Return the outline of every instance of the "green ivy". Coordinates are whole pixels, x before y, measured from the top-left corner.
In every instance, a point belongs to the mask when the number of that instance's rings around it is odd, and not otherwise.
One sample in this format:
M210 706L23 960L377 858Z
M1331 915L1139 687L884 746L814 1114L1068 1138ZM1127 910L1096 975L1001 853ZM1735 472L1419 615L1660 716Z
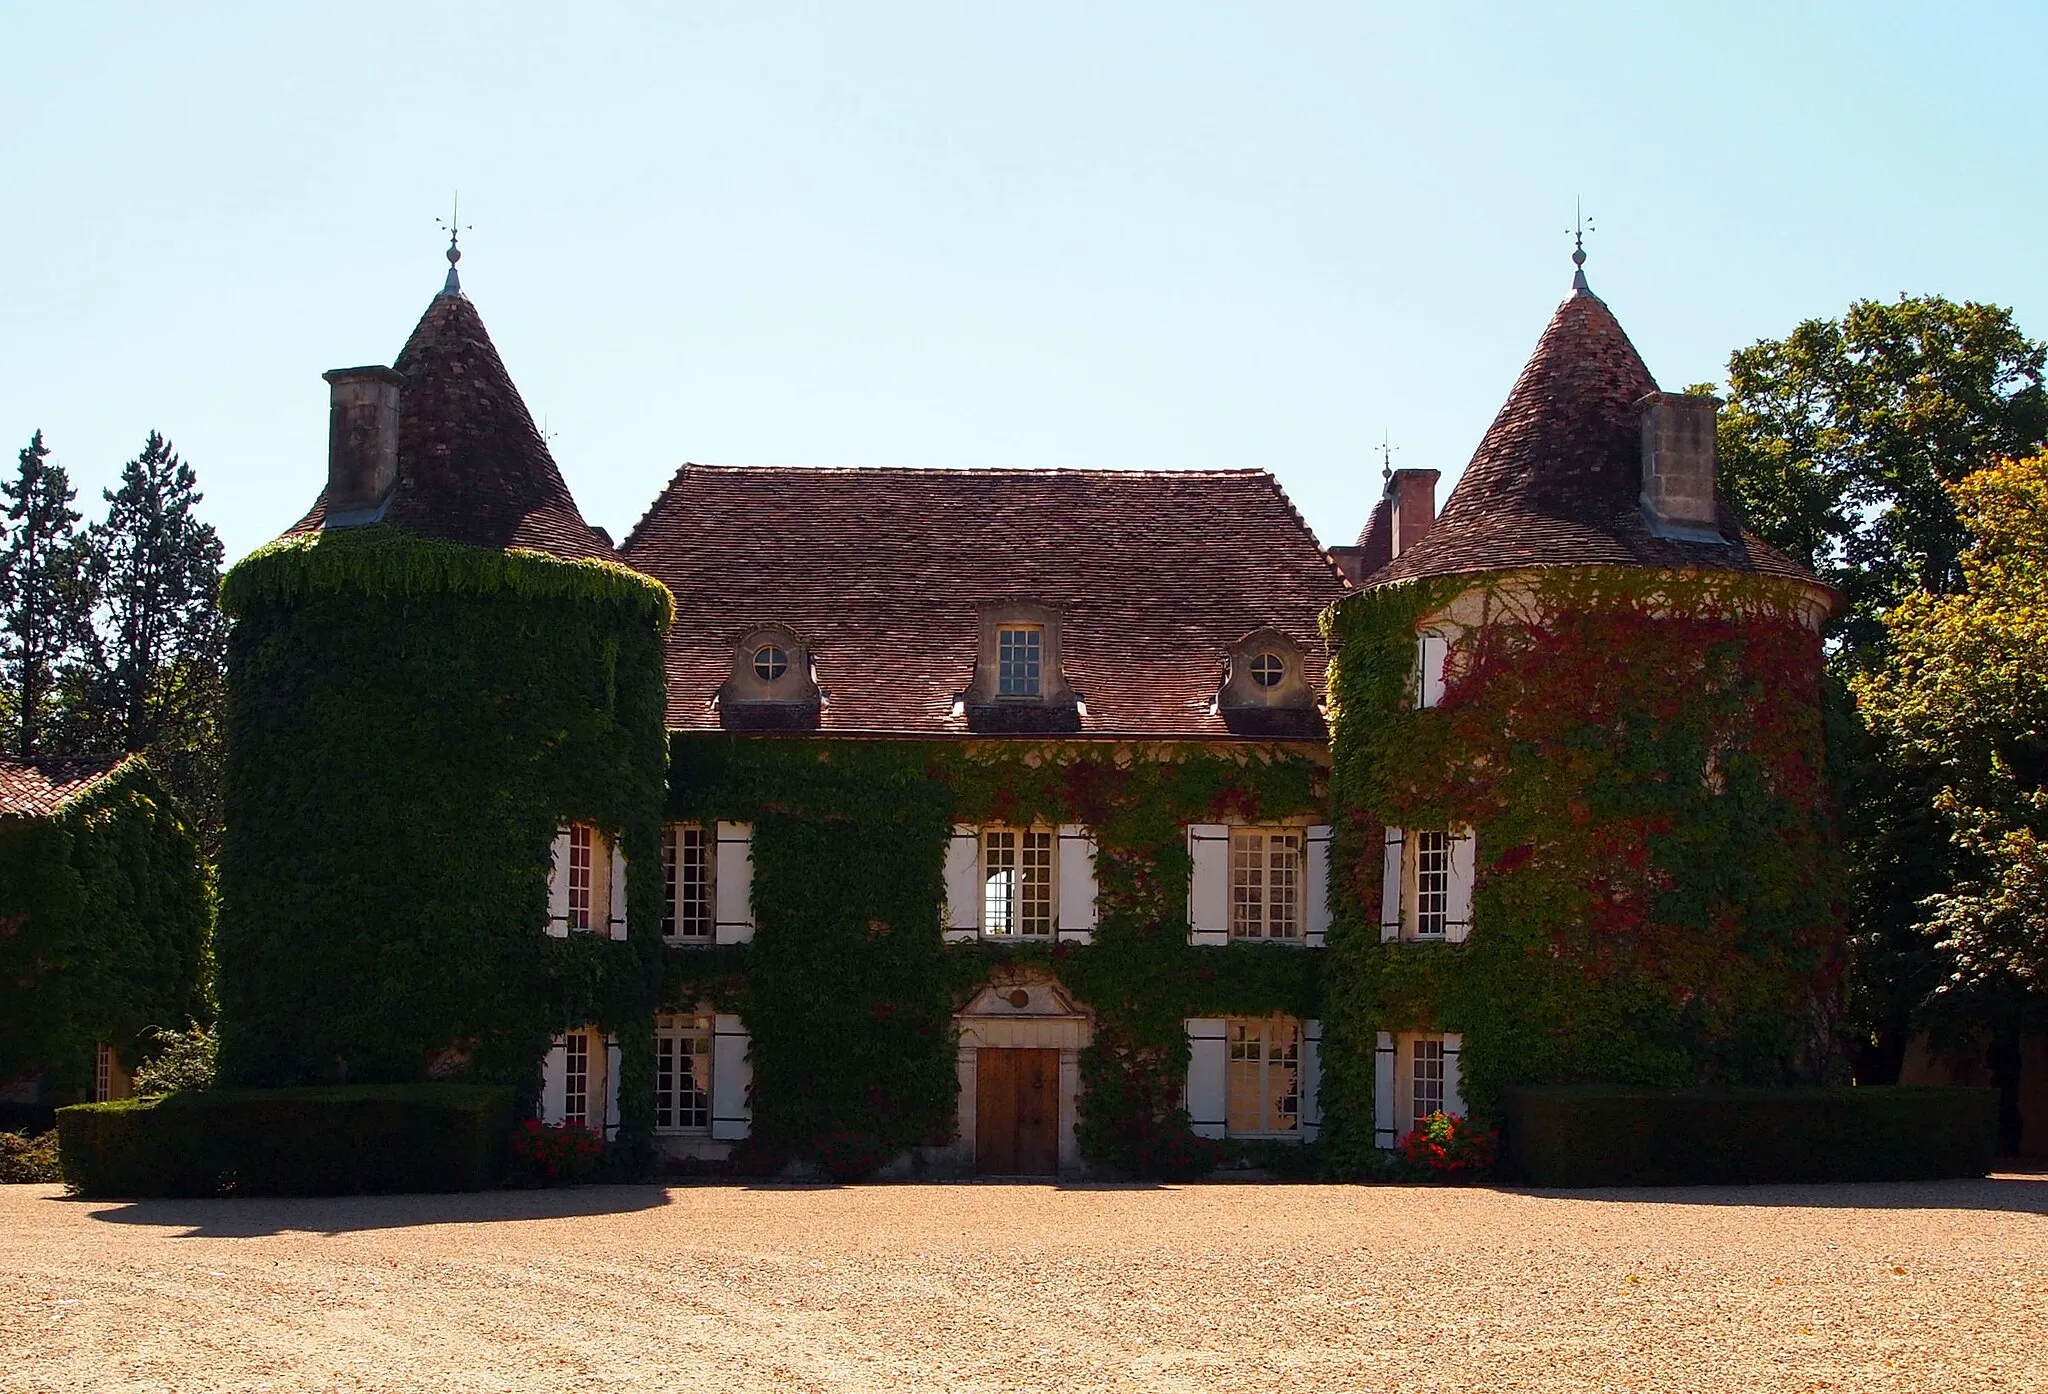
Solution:
M1096 1014L1094 1042L1083 1054L1082 1154L1093 1164L1128 1172L1191 1171L1216 1153L1194 1146L1178 1102L1188 1062L1183 1019L1199 1015L1318 1014L1321 954L1276 945L1188 946L1186 824L1223 818L1276 819L1320 811L1327 797L1320 759L1291 749L1081 742L980 742L676 735L672 742L669 816L753 823L755 934L752 944L719 950L670 949L663 1002L681 1010L704 998L742 1015L752 1038L755 1113L746 1164L769 1169L792 1157L885 1156L951 1137L958 1092L951 1016L1000 970L1024 962L1045 970ZM1091 946L943 944L939 919L944 851L952 823L1084 823L1098 843L1098 928Z
M1332 1166L1347 1173L1373 1170L1373 1035L1382 1029L1462 1032L1465 1097L1476 1113L1496 1118L1508 1092L1521 1084L1587 1082L1642 1084L1779 1083L1821 1075L1841 960L1839 877L1822 730L1820 640L1798 617L1794 586L1771 578L1685 575L1609 568L1538 576L1464 577L1376 588L1347 599L1324 619L1332 658L1334 853L1322 1089ZM1379 942L1380 840L1384 828L1473 827L1479 848L1471 936L1463 945ZM1469 587L1493 619L1453 644L1450 680L1440 706L1419 711L1412 696L1417 626Z
M289 538L245 559L224 582L225 605L238 619L230 639L221 925L221 1082L242 1085L412 1081L440 1073L534 1089L549 1034L587 1023L616 1033L621 1045L620 1137L626 1156L649 1156L653 1083L650 1017L662 970L659 936L544 935L552 837L569 820L589 821L622 844L629 861L628 916L636 927L660 922L659 834L666 764L662 639L674 610L665 587L618 566L464 547L376 527Z
M57 1090L75 1089L91 1081L96 1042L113 1044L130 1067L148 1052L147 1031L210 1020L212 893L195 830L142 761L134 757L47 817L0 817L0 987L6 999L0 1014L0 1079L41 1071Z

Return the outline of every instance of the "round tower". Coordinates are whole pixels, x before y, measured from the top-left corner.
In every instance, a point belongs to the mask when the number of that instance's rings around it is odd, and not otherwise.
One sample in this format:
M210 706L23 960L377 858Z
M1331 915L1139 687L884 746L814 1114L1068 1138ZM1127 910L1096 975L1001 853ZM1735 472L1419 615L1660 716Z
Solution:
M651 1103L646 1025L659 963L659 824L665 777L663 642L674 608L665 587L617 563L607 536L586 524L453 269L392 366L332 372L328 483L306 518L228 573L222 601L232 617L219 944L223 1081L250 1085L461 1078L535 1085L551 1036L586 1026L615 1039L604 1127L644 1132Z
M1334 778L1347 932L1333 935L1337 1093L1350 1101L1350 1143L1389 1146L1431 1107L1497 1116L1509 1089L1528 1082L1781 1083L1822 1072L1840 952L1836 841L1823 755L1821 625L1835 596L1810 573L1744 529L1718 488L1712 397L1664 393L1581 269L1440 515L1417 522L1392 485L1355 553L1372 568L1331 615Z

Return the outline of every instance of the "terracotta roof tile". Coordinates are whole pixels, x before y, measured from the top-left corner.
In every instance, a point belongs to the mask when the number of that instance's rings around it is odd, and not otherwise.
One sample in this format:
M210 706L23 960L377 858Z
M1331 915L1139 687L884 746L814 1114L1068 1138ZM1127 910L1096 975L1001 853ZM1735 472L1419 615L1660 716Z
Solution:
M1229 646L1263 626L1277 628L1307 651L1309 681L1321 691L1323 664L1317 617L1347 586L1270 473L1263 471L1174 472L711 467L683 465L621 550L624 561L669 585L679 611L669 649L670 725L682 729L717 729L713 695L729 675L736 644L757 625L785 624L813 647L824 701L820 730L965 734L953 700L967 690L976 655L980 605L1013 597L1058 608L1065 675L1086 704L1083 733L1227 737L1223 719L1211 713Z
M433 300L393 365L405 378L399 415L398 478L384 521L418 535L491 548L527 548L569 559L615 559L614 550L584 520L472 304L460 293L442 293ZM324 495L290 532L318 529L324 518Z
M0 757L0 815L49 816L73 798L83 793L123 762L124 756L83 757L40 759L25 762Z
M1683 542L1654 536L1640 514L1640 435L1635 403L1658 387L1630 340L1604 302L1582 289L1561 304L1429 533L1420 542L1366 578L1367 587L1426 576L1547 566L1617 565L1737 571L1781 576L1821 584L1806 569L1742 528L1724 499L1719 528L1727 544Z

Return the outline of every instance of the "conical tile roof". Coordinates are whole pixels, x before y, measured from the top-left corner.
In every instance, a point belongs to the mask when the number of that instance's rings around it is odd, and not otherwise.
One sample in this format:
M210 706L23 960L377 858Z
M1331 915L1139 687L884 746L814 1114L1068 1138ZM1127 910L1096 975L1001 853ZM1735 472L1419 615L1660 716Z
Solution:
M528 548L568 559L615 559L610 543L586 524L471 302L457 291L436 295L393 365L405 379L400 403L397 480L383 521L416 535L498 549ZM291 532L316 530L324 521L325 494Z
M1641 448L1636 402L1659 388L1608 306L1587 289L1577 289L1558 308L1434 525L1420 542L1365 579L1366 587L1421 577L1533 567L1612 565L1744 571L1818 582L1806 569L1741 528L1725 498L1721 505L1722 544L1677 541L1652 535L1640 512Z

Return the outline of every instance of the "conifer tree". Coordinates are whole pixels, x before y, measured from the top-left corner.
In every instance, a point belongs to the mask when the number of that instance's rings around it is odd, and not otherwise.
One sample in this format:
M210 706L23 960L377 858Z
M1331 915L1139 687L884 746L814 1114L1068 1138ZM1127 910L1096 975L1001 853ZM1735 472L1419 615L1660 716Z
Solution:
M0 515L0 679L4 679L12 723L4 748L24 759L56 752L58 675L83 627L84 615L80 585L80 514L69 506L76 496L63 467L51 460L40 430L18 454L15 477L0 482L4 513Z
M96 621L71 685L94 747L146 753L205 830L217 825L216 776L226 623L216 604L224 550L214 529L196 518L193 507L202 499L194 472L159 433L151 431L141 453L124 465L118 489L104 492L109 513L89 529L83 573Z

